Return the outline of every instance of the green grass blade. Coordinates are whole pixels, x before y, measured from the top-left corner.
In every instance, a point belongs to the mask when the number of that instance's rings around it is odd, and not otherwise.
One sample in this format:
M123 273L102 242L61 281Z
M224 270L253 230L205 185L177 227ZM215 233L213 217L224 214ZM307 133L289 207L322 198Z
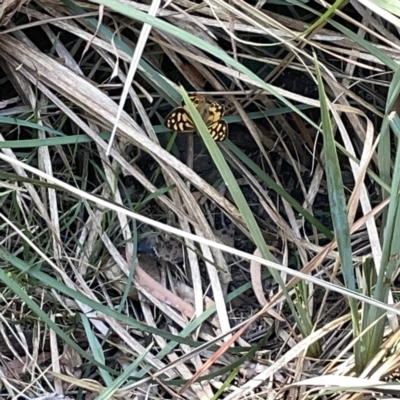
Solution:
M113 399L113 396L115 393L124 383L131 375L134 370L138 368L140 364L153 345L154 344L150 344L143 352L143 353L138 356L133 363L132 363L126 368L124 370L113 383L96 398L98 400L102 400Z
M374 45L369 42L353 31L349 29L340 23L330 18L329 17L328 21L332 26L356 43L363 47L367 52L375 57L385 65L394 71L396 71L399 65L389 56ZM321 13L297 0L288 0L291 4L296 5L311 13L316 15L321 16Z
M101 364L105 364L105 359L103 351L102 353L102 348L97 338L93 333L92 328L88 319L85 314L80 314L80 315L85 332L87 338L89 343L89 347L91 350L94 358ZM102 369L99 369L99 373L107 386L112 384L113 380L110 374L106 371Z
M389 115L392 109L394 102L398 98L400 91L399 78L400 80L400 69L398 69L394 75L389 88L384 119L381 128L381 137L378 149L378 161L380 176L383 181L391 186L389 206L382 217L383 226L382 245L382 252L381 265L379 266L378 275L373 296L377 300L384 302L388 300L389 287L387 283L399 267L396 255L400 246L400 214L399 210L400 198L400 152L398 146L393 169L393 177L391 177L391 160L390 156L392 147L389 126L397 137L397 141L400 136L400 121L397 115L393 116ZM380 319L365 335L365 356L368 361L378 352L383 340L385 318L380 318L385 314L382 310L376 307L371 306L363 321L363 329L366 329L376 321ZM389 195L388 191L382 190L382 198L386 199Z
M9 140L2 142L0 140L0 149L5 148L17 149L24 148L37 148L43 146L56 146L86 143L94 142L92 138L85 134L79 135L66 135L59 130L52 129L33 122L26 121L21 119L0 116L0 123L13 125L30 128L37 130L41 130L56 136L44 139ZM253 120L276 115L281 115L293 111L288 107L281 107L281 108L249 113L248 117ZM227 123L241 122L242 120L240 116L236 115L232 115L224 118ZM167 128L162 125L157 125L153 127L155 132L158 133L170 132ZM99 132L98 135L102 140L108 140L111 136L110 132ZM297 108L301 110L307 110L313 108L313 107L306 105L299 105Z
M333 239L333 235L331 231L325 227L313 216L306 210L291 196L254 162L248 157L236 146L232 142L228 141L225 143L225 147L238 157L239 160L251 170L264 182L282 198L286 201L301 215L312 225L319 231L324 234L327 239L331 240Z
M336 239L340 256L341 267L346 287L354 292L356 288L352 255L350 232L346 207L346 200L345 196L341 170L336 150L334 137L330 117L329 108L324 88L324 85L317 60L314 64L316 70L317 76L319 95L321 106L321 114L325 156L325 168L327 179L328 192L332 219ZM360 331L360 326L357 302L353 298L348 299L351 311L353 330L353 336L358 338ZM357 368L361 368L361 354L358 340L355 345L355 350L356 364Z
M254 216L234 176L217 145L211 136L206 125L194 105L190 100L188 95L182 87L181 90L182 96L190 115L210 154L230 193L244 220L252 238L263 258L275 262L275 259L268 249ZM279 273L271 268L270 272L281 288L288 304L292 311L292 314L298 322L298 327L302 332L302 327L290 295Z

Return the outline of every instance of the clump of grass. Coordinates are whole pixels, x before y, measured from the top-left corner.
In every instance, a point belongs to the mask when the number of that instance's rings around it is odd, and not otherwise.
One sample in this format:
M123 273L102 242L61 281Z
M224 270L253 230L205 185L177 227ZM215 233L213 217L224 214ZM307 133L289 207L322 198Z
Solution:
M398 228L399 158L395 146L399 128L396 111L398 72L395 30L399 11L386 5L337 2L332 5L295 2L278 6L260 1L255 5L232 1L153 3L122 3L116 0L78 3L27 2L0 33L0 225L0 279L2 290L2 333L10 355L19 358L12 374L3 379L2 395L7 398L24 394L31 399L55 392L79 399L83 394L105 398L130 397L223 399L308 397L359 398L359 388L369 386L370 393L386 393L379 381L393 371L397 358L397 319L395 283L398 273ZM227 141L216 144L188 96L189 91L224 104L231 135ZM176 134L163 127L163 118L183 100L198 133ZM3 374L12 367L5 362ZM20 337L28 338L20 348Z

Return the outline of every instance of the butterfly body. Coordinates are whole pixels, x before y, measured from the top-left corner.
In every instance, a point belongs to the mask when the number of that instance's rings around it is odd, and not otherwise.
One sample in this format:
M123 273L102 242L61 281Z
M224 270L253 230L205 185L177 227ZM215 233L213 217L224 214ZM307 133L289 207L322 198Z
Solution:
M224 113L224 107L220 104L216 102L207 103L203 96L191 96L190 99L196 108L206 125L212 137L216 141L222 141L226 139L228 135L228 128L226 122L221 119ZM184 133L194 132L196 129L185 104L183 101L181 106L171 111L164 120L164 124L167 128Z

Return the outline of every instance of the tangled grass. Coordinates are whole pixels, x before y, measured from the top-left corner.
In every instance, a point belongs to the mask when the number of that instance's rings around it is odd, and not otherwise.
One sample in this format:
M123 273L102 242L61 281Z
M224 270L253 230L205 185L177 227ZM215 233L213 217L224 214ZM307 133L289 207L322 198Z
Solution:
M400 244L398 120L399 9L395 3L367 0L338 1L334 3L289 1L245 3L239 0L143 2L107 0L83 1L14 1L11 8L0 8L0 264L2 356L1 391L3 398L81 398L294 399L358 399L399 393L390 374L397 368L398 310L395 306ZM189 94L201 95L224 106L229 139L219 144L213 141ZM198 133L175 134L163 126L164 117L183 101Z

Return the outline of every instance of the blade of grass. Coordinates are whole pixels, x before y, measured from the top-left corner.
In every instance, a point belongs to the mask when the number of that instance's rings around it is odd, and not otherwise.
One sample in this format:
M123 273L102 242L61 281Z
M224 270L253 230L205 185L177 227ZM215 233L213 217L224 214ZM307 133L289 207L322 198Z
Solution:
M343 3L350 1L348 0L337 0L329 7L328 7L324 14L323 14L302 34L303 35L305 36L312 32L320 26L318 25L324 24L328 19L328 18L332 16L339 7L343 6Z
M88 319L85 314L80 314L80 315L85 332L87 339L88 337L89 347L92 352L94 358L101 364L105 364L105 359L103 351L102 353L102 348L97 338L93 333L92 328ZM112 384L113 380L110 374L106 371L102 369L99 369L99 373L107 386Z
M370 54L377 58L381 62L393 71L397 71L398 65L392 58L375 46L352 31L336 21L329 18L328 21L332 26L355 42L361 46ZM297 0L287 0L290 4L296 5L315 15L321 16L321 14L314 9ZM337 14L340 16L341 12L337 10Z
M399 95L400 91L400 69L398 68L394 75L389 87L385 112L385 117L382 122L381 131L381 137L378 149L378 163L380 170L380 177L389 185L391 185L389 206L382 218L383 233L382 238L382 256L374 291L372 296L379 301L388 302L389 287L388 283L399 266L397 259L398 249L400 246L400 236L399 224L400 218L399 207L400 197L399 193L400 187L400 158L399 149L397 148L396 158L393 168L393 176L391 179L391 160L390 156L392 147L389 128L390 126L398 139L400 136L400 121L397 115L391 115L393 106ZM364 339L366 351L364 352L365 356L365 363L372 359L378 351L383 341L385 319L381 317L384 313L378 308L372 306L368 308L368 312L363 313L363 322L362 326L364 330L380 318L379 322L370 330L366 334ZM382 198L385 199L389 196L389 192L382 190Z
M210 154L230 193L244 220L252 238L263 258L276 263L275 259L268 249L252 212L234 176L217 145L211 136L205 123L201 117L198 111L193 104L183 87L181 87L181 93L190 115ZM280 286L293 315L297 322L299 330L302 332L301 320L297 314L296 310L288 291L280 275L277 271L270 269L271 274Z
M130 376L133 371L138 368L140 364L153 345L152 342L145 350L145 351L136 358L134 362L129 365L118 377L115 381L102 392L95 400L101 400L112 399L114 394L123 384Z
M400 213L399 209L400 199L400 148L397 147L396 157L393 169L393 175L391 187L391 192L386 222L384 228L382 248L382 262L380 266L377 280L373 297L378 300L383 302L387 302L390 285L393 275L399 267L398 257L400 245ZM383 340L384 324L384 319L366 334L365 355L366 361L371 360L378 350ZM379 309L372 306L366 316L363 326L364 330L384 314ZM400 136L400 120L397 116L389 123L392 129L399 138Z
M86 135L65 135L62 131L53 129L31 122L20 119L0 116L0 123L14 125L21 127L27 127L38 130L42 130L56 136L51 138L41 139L10 140L4 141L0 141L0 149L5 148L10 148L14 149L23 148L35 148L43 146L56 146L72 144L88 143L93 141L93 139ZM259 112L253 112L248 114L249 119L257 119L277 115L281 115L292 111L288 106ZM227 123L241 122L243 120L237 115L232 115L224 118ZM171 131L162 125L156 125L153 130L157 133L169 132ZM99 132L98 136L107 141L111 136L110 132ZM313 107L306 105L299 105L297 109L306 110L313 108Z
M335 236L338 246L342 271L346 287L352 291L356 290L353 264L352 259L350 232L347 215L346 206L346 200L345 196L341 170L336 150L334 137L330 117L329 107L317 58L315 57L315 67L318 84L319 98L321 106L321 115L325 157L325 167L327 179L328 193L331 213ZM358 338L360 331L360 323L359 319L357 302L352 298L348 299L351 311L352 320L353 336ZM359 371L362 366L360 342L356 341L354 350L356 362L356 367Z
M396 0L360 0L360 3L373 12L377 14L380 18L384 19L395 27L400 28L400 19L396 17L400 17L400 3Z
M242 367L243 366L238 366L238 367L232 370L229 375L225 380L220 388L219 388L217 392L210 400L216 400L225 392L225 388L226 390L234 379L235 379L239 372Z
M327 239L331 240L333 239L333 235L330 230L325 227L313 216L306 210L294 199L266 173L254 162L248 157L236 146L231 142L227 141L224 146L239 158L241 162L245 165L257 175L264 182L281 197L284 199L301 215L312 225L319 231L324 234Z
M128 96L129 89L132 83L139 64L151 30L151 25L147 24L143 24L130 64L126 80L123 86L123 90L119 102L118 110L114 124L111 134L110 140L106 152L106 156L110 155L118 125L122 113ZM154 16L156 15L161 3L161 0L153 0L150 7L148 14Z

